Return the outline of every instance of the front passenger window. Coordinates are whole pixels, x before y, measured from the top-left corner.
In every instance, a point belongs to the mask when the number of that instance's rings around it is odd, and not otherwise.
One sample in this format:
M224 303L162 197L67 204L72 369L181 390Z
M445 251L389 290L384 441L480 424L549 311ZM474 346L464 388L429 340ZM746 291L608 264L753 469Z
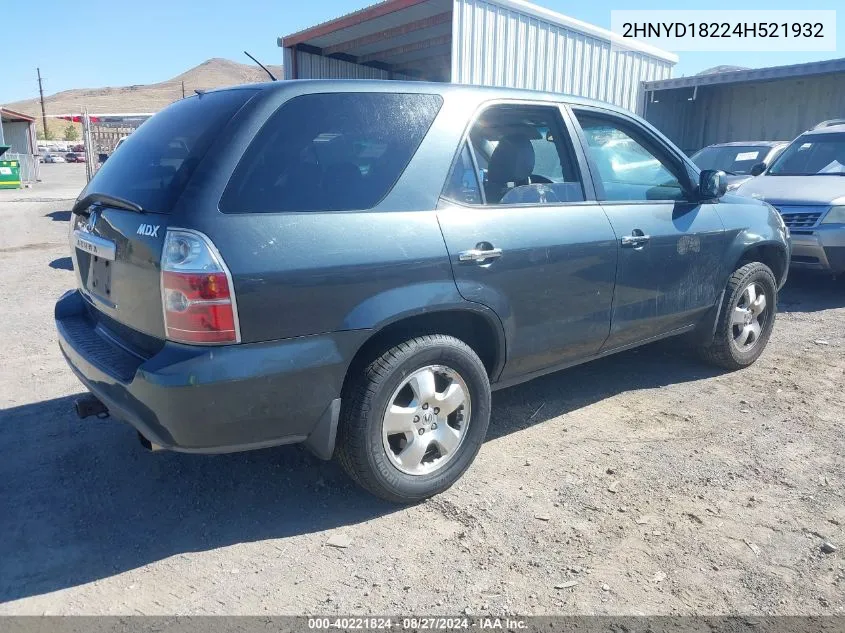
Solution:
M679 200L684 198L685 193L678 179L660 157L627 132L622 125L611 119L576 112L576 116L586 138L589 156L598 170L597 176L601 183L607 200L624 201L653 200Z

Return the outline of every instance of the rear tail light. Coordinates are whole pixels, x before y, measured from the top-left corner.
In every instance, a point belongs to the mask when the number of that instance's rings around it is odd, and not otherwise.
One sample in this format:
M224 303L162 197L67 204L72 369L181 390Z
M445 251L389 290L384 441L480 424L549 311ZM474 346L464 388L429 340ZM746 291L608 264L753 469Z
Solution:
M192 344L220 344L241 342L235 297L231 276L221 256L208 237L199 232L182 229L168 229L164 242L161 266L162 299L166 337L173 341Z

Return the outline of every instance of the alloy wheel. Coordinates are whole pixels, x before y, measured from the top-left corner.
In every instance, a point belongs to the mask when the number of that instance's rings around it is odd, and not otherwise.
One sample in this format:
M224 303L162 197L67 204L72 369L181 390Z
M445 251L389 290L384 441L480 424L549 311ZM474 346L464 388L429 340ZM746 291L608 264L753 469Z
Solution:
M430 365L417 370L410 374L393 393L383 417L382 436L384 449L391 464L406 475L428 475L441 469L455 457L465 438L471 415L471 400L469 390L463 378L453 368L437 365Z
M742 351L748 351L757 345L767 322L770 310L768 299L761 285L755 282L751 282L740 295L739 299L733 310L731 320L733 340L737 348Z

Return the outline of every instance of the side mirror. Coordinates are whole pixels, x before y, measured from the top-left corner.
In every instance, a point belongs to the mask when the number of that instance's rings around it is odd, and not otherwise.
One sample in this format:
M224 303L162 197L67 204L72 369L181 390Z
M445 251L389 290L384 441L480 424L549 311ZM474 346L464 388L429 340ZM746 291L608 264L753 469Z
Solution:
M765 162L761 162L752 166L750 171L750 175L755 177L760 175L765 171L767 166Z
M703 199L716 199L721 197L727 192L727 176L725 172L720 170L704 170L700 173L699 186L699 196Z

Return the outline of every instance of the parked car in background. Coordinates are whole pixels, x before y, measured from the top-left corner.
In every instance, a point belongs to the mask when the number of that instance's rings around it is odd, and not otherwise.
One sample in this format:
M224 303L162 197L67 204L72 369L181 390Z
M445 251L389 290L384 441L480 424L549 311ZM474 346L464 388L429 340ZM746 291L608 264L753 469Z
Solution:
M486 436L493 390L663 338L684 334L707 361L732 370L748 367L764 352L774 324L778 291L786 279L790 254L786 228L774 208L760 201L725 194L725 174L701 170L654 128L631 113L607 104L554 94L418 82L376 81L301 81L258 84L207 92L177 102L145 122L99 170L71 209L71 246L78 287L58 300L55 315L61 349L73 371L93 394L76 403L80 417L109 412L135 426L145 447L197 453L228 452L302 442L323 459L335 456L354 480L380 497L399 502L416 502L446 489L469 467Z
M826 271L838 274L845 272L845 123L826 123L804 133L792 142L762 175L744 184L737 190L738 194L767 201L778 209L792 236L793 252L792 263L793 267Z
M72 152L65 155L66 162L71 163L85 163L85 155Z
M66 161L64 157L58 154L45 154L43 158L43 163L65 163Z
M758 175L789 145L789 141L753 141L751 142L734 142L714 144L699 150L691 156L692 161L701 169L718 169L724 171L728 176L728 191L736 189L745 182Z

